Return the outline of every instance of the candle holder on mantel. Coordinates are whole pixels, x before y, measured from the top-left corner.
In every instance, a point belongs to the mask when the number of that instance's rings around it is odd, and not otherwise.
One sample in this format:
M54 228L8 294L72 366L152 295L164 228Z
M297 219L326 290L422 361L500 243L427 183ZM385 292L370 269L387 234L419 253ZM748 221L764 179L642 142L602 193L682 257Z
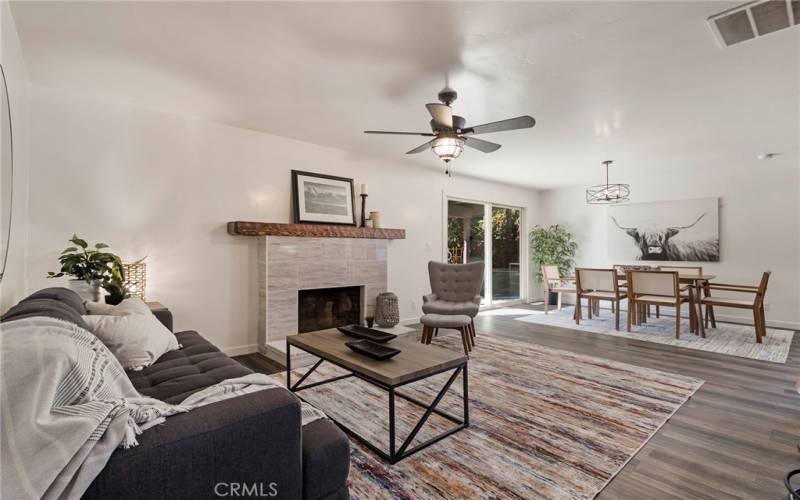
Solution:
M366 228L366 221L367 221L365 209L366 204L366 200L368 196L368 194L361 193L363 194L360 194L362 200L361 213L361 222L360 227L364 228L365 226Z

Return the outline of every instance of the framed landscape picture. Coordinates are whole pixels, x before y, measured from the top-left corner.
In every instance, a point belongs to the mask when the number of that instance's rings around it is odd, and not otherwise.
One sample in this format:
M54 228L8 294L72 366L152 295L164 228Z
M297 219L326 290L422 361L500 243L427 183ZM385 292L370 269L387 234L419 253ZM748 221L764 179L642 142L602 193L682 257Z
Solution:
M647 261L691 262L718 262L720 258L719 223L719 198L705 198L687 200L645 203L634 203L610 207L607 212L608 242L608 257L622 263L636 260Z
M308 223L356 225L353 179L300 171L292 170L293 197L296 223Z

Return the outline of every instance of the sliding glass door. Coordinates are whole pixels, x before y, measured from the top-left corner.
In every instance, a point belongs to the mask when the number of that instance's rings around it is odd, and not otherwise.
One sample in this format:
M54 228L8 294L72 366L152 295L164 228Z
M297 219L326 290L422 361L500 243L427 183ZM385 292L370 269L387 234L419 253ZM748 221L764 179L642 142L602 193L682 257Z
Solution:
M500 301L519 300L521 296L520 269L521 265L520 256L520 209L510 208L492 207L492 272L492 302Z
M451 263L485 262L484 282L481 290L482 304L486 305L501 302L523 299L523 286L524 282L521 278L524 266L520 235L522 220L522 211L518 208L500 206L489 203L447 199L447 260Z

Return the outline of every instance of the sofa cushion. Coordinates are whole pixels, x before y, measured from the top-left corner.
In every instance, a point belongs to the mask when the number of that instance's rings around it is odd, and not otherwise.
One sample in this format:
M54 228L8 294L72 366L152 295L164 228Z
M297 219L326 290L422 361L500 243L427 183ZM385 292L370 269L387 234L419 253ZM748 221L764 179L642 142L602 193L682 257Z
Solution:
M33 299L50 299L65 303L81 315L86 314L87 312L83 300L75 291L62 287L52 287L36 291L24 300Z
M80 313L67 303L62 301L48 298L41 298L29 297L11 308L0 319L0 321L4 322L22 319L32 317L48 317L63 320L78 325L79 327L89 330L88 326L82 318Z
M452 302L441 300L435 300L423 304L422 309L425 314L459 315L466 315L474 318L478 313L480 306L474 302L470 301L458 302Z
M177 341L184 347L177 350L167 352L152 365L139 371L126 372L136 389L144 395L173 404L179 403L192 394L205 388L230 378L240 377L253 372L227 356L195 331L176 332Z
M303 499L316 500L330 497L343 488L346 494L346 488L350 462L350 447L348 437L330 419L319 419L303 427L302 457L303 469Z

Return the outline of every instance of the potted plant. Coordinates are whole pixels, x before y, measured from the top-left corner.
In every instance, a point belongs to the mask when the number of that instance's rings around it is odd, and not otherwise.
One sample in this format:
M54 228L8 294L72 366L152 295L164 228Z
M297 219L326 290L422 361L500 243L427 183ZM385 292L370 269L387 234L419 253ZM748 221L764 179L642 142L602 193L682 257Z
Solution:
M574 259L577 248L573 235L562 226L558 225L552 225L546 228L537 225L529 232L532 254L532 260L536 274L537 282L542 283L542 265L557 265L561 276L569 274L574 265ZM557 296L550 293L549 302L554 305Z
M74 234L69 241L74 245L64 249L59 257L61 267L58 272L48 272L48 278L58 278L64 276L74 277L68 281L69 288L74 290L86 300L99 301L100 297L100 288L105 288L114 299L121 301L127 294L121 259L116 254L101 251L109 246L104 243L96 243L92 249L87 242Z
M108 293L105 297L105 302L109 304L116 305L126 298L130 296L129 286L125 279L124 270L119 260L116 260L109 265L109 273L102 278L101 287Z

